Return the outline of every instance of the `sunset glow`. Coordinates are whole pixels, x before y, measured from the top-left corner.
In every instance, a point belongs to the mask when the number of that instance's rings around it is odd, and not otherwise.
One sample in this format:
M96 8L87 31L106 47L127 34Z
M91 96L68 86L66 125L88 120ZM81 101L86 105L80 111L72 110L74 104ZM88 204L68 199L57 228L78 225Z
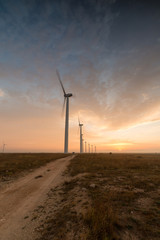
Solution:
M63 100L63 93L56 74L56 68L60 72L63 83L67 92L71 92L75 96L70 99L69 152L79 152L78 115L84 125L83 130L84 141L98 147L96 152L160 152L160 36L159 32L160 26L159 3L144 1L94 1L84 0L70 1L32 1L27 2L22 0L10 1L0 1L0 26L1 30L0 41L0 139L1 144L6 143L6 152L63 152L64 144L64 126L65 120L62 114Z
M133 144L131 143L120 142L122 143L117 143L107 144L110 146L114 148L115 148L115 150L121 151L129 149L127 148L133 146Z

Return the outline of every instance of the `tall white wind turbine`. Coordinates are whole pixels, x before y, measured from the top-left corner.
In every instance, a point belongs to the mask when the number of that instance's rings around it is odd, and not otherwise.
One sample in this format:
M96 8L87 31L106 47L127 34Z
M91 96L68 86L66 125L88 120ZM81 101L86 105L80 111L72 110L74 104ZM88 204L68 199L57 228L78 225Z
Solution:
M83 138L82 129L83 125L84 124L80 123L79 117L78 119L80 131L80 153L84 152L83 151Z
M68 141L69 125L69 98L73 96L73 94L71 93L66 93L60 77L60 75L57 69L56 71L57 75L62 88L64 94L64 98L63 109L64 111L65 105L66 103L66 108L65 123L65 133L64 148L64 153L68 153Z

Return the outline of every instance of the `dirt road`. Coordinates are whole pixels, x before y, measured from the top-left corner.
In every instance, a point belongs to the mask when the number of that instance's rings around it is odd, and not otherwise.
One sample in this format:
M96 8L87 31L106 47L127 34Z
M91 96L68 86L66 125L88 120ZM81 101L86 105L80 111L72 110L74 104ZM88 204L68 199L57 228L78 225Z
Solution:
M15 181L6 187L0 189L0 240L34 240L36 236L34 230L35 227L30 216L34 209L39 206L45 201L46 195L50 188L53 188L60 184L64 181L62 174L66 168L70 160L75 156L70 156L65 158L59 159L44 166L39 168L23 177Z

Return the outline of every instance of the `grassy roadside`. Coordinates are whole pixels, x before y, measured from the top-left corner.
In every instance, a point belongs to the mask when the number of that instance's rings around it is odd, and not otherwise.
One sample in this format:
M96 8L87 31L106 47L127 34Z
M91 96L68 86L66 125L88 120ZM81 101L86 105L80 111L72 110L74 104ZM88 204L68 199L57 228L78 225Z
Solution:
M156 240L160 239L160 155L152 154L79 154L73 159L68 167L67 174L65 175L68 179L63 185L54 190L49 192L50 200L49 198L50 206L49 211L46 215L46 219L41 227L41 236L38 240L106 240ZM47 212L45 206L43 211ZM54 207L56 201L56 209Z
M85 177L81 182L82 186L87 188L89 196L91 200L91 205L84 217L84 221L89 230L88 234L86 238L88 240L95 239L93 240L134 239L160 239L160 169L160 155L146 154L141 155L131 154L82 154L84 155L79 155L71 161L69 168L69 173L73 176L80 174L87 173Z
M37 168L47 163L55 160L61 158L65 157L68 155L61 153L8 153L2 154L1 152L0 157L0 180L4 181L8 179L17 177L22 172Z

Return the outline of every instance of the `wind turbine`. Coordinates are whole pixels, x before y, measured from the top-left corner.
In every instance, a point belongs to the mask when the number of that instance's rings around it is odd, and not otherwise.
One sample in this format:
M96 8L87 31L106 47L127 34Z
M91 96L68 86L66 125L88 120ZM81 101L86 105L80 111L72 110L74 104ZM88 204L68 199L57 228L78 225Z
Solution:
M84 152L83 151L83 141L82 136L83 136L82 132L82 128L83 124L81 123L80 122L79 117L78 119L80 131L80 153Z
M68 134L69 130L68 132L69 128L69 98L73 96L73 94L71 93L66 93L60 77L60 75L57 69L56 71L57 75L63 91L64 95L63 111L64 111L65 105L66 103L66 108L65 123L65 134L64 149L64 153L68 153Z
M8 144L3 143L2 151L4 154L5 148L5 146Z
M90 154L90 144L88 144L88 151Z
M85 140L85 154L87 151L87 145L86 147L87 143Z

